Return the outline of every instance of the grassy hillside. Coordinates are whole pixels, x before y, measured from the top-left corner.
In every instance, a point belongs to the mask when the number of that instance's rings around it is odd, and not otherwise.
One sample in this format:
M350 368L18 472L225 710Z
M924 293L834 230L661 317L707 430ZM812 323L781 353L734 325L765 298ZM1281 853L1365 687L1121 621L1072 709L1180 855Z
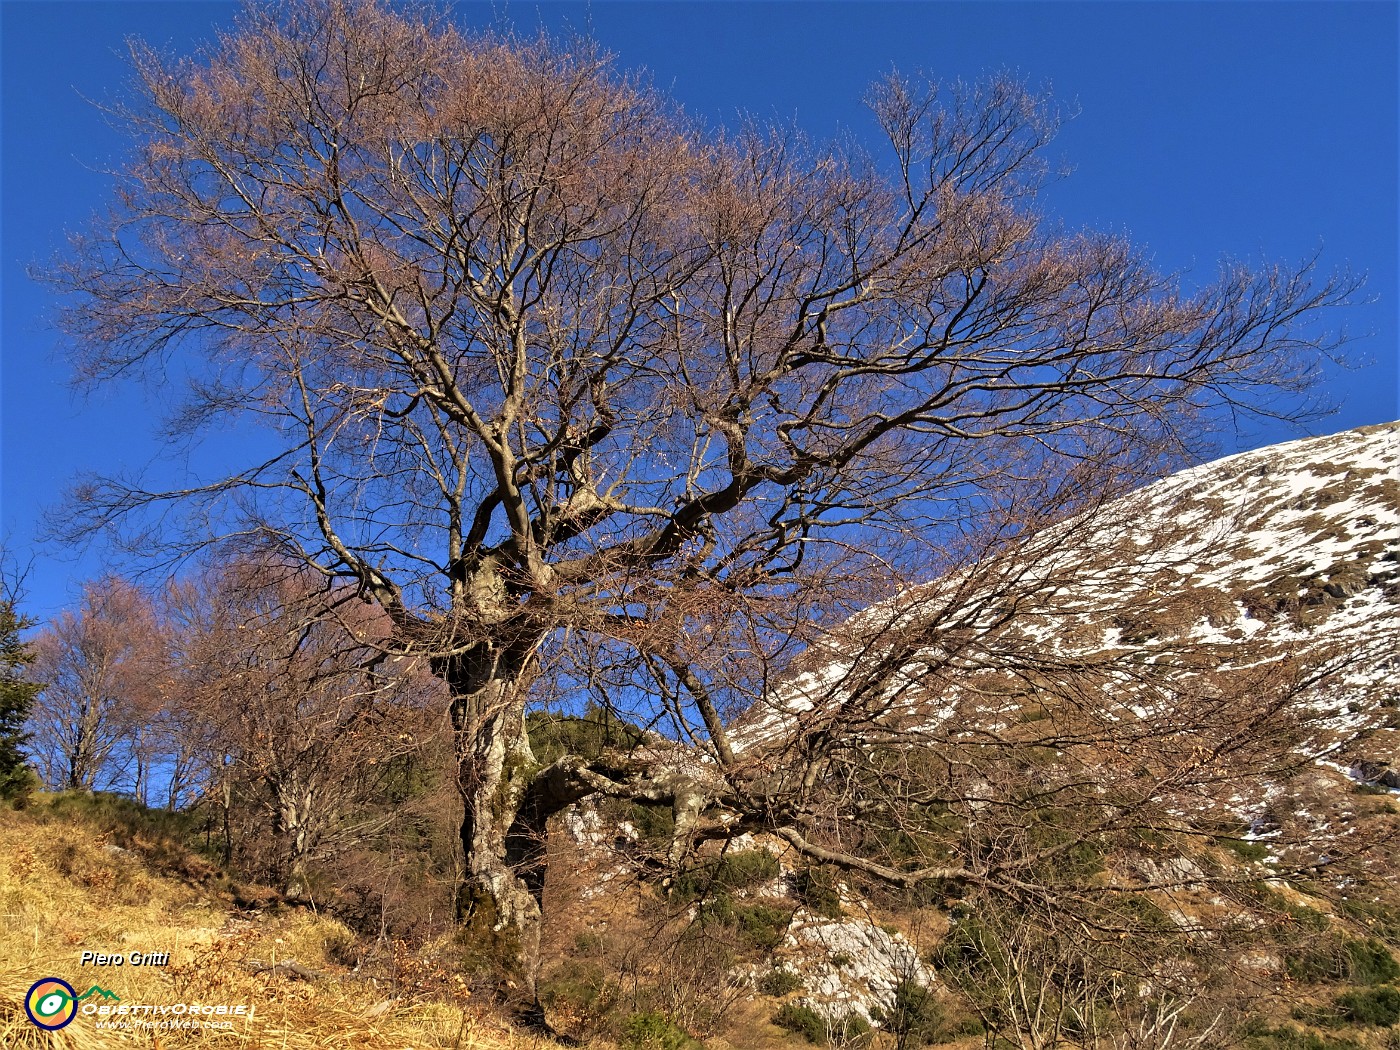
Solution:
M554 1045L510 1031L429 951L409 953L402 945L366 945L336 920L301 909L252 907L257 893L234 884L190 847L179 817L147 811L116 797L38 796L27 810L0 812L0 1047L208 1046L303 1048L538 1050ZM49 1034L33 1026L24 1012L25 994L36 979L58 976L81 995L95 983L127 1004L246 1004L252 1018L212 1016L222 1028L98 1028L100 1017L81 1013L63 1029ZM129 956L123 966L79 965L83 951ZM168 966L130 965L130 953L169 952ZM96 993L81 1005L104 1003Z

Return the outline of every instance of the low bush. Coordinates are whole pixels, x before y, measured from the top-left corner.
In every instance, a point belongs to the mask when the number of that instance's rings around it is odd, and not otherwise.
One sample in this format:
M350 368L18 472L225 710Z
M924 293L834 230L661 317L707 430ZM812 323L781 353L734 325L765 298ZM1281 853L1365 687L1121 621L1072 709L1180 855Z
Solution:
M1400 977L1400 966L1384 943L1373 937L1360 940L1331 939L1286 957L1285 964L1289 976L1298 981L1311 984L1347 982L1366 985L1375 985L1394 981Z
M789 881L794 895L811 913L828 918L839 918L841 914L841 905L836 876L829 870L817 867L809 867L793 873Z
M1384 940L1394 942L1400 941L1400 905L1388 901L1374 900L1353 897L1343 899L1338 902L1339 910L1348 917L1362 923L1375 936Z
M866 1044L873 1033L869 1023L861 1014L851 1013L840 1019L827 1020L808 1005L791 1003L781 1007L772 1022L780 1027L801 1035L809 1042L818 1045L836 1045L844 1047Z
M678 874L672 889L672 893L683 898L698 899L707 895L752 888L775 878L781 871L777 859L765 849L727 852L717 857L702 860Z
M761 976L756 983L756 990L767 996L778 998L803 988L803 982L799 975L789 970L781 968L774 968Z
M1349 960L1349 976L1354 982L1371 985L1394 981L1400 978L1400 966L1386 946L1374 937L1348 942L1347 949Z
M1242 1045L1247 1050L1363 1050L1358 1044L1350 1040L1327 1037L1286 1025L1271 1029L1263 1024L1251 1027Z
M895 1036L899 1048L922 1047L940 1041L945 1019L941 1003L930 988L906 977L896 985L891 1010L884 1016L882 1027Z
M810 1007L804 1004L788 1003L780 1007L772 1022L779 1027L803 1036L810 1043L821 1045L828 1041L828 1031L826 1021Z
M623 1050L703 1050L703 1045L689 1035L660 1013L649 1011L636 1013L630 1016L623 1025L619 1046Z
M1400 1022L1400 991L1392 987L1383 986L1348 992L1338 997L1335 1006L1337 1014L1347 1023L1365 1027L1391 1027Z

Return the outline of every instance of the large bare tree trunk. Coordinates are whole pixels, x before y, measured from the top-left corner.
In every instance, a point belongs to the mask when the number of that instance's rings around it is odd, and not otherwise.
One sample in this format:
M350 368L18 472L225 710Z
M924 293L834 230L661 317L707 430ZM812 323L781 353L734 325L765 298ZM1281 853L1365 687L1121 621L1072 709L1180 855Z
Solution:
M291 901L310 900L309 869L313 832L309 825L314 812L314 802L310 788L302 789L294 783L279 792L279 817L282 829L288 840L286 861L287 865L283 886L284 896Z
M538 766L526 733L525 709L528 686L523 674L526 660L501 651L492 643L483 643L461 657L440 661L438 669L452 690L451 712L456 740L457 776L464 807L461 837L466 863L465 883L458 895L458 920L484 935L515 994L534 1005L539 954L542 891L544 879L543 828L522 815L522 805Z

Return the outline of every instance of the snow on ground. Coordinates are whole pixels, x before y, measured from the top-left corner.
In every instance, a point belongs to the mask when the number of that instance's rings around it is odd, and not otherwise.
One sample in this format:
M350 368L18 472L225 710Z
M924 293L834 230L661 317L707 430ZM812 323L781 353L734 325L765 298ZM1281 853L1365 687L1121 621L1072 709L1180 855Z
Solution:
M1141 654L1146 658L1186 646L1209 647L1222 667L1245 658L1230 647L1250 640L1249 661L1322 653L1325 646L1360 656L1325 700L1339 714L1335 730L1344 731L1348 704L1368 708L1400 697L1395 639L1400 638L1400 423L1266 447L1192 468L1146 487L1093 516L1064 522L1030 544L1018 569L986 565L977 570L996 582L1015 576L1022 607L1009 625L994 632L1000 651L1055 658ZM993 670L947 659L934 638L876 690L858 688L867 668L887 656L901 631L934 618L949 631L983 631L997 603L979 604L963 578L933 582L854 616L795 677L758 703L732 732L738 750L772 746L854 700L908 731L912 717L930 731L962 712L964 685ZM1147 717L1151 712L1129 701L1115 717ZM986 705L977 713L985 718L1000 707Z

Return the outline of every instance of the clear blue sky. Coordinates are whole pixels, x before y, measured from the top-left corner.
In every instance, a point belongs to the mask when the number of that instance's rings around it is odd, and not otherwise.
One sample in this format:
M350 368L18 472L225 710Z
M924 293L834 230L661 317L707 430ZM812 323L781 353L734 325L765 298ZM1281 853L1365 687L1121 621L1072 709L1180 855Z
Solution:
M1318 429L1330 431L1397 418L1397 60L1400 44L1395 3L1068 3L644 3L597 0L593 4L457 3L459 21L486 27L505 14L518 29L578 30L598 38L626 68L644 67L688 108L714 122L731 122L739 110L798 122L813 135L871 131L860 99L869 82L892 67L951 80L1009 68L1078 107L1079 115L1062 132L1053 152L1075 170L1048 195L1048 206L1068 223L1125 232L1154 253L1160 267L1210 278L1221 255L1294 261L1322 249L1324 266L1347 266L1370 275L1363 303L1332 319L1358 336L1351 352L1369 365L1329 374L1325 390L1342 408ZM102 570L102 551L82 555L33 547L34 520L79 470L139 469L161 453L148 437L157 411L143 392L127 390L83 402L70 393L45 315L52 305L44 289L25 278L25 267L48 258L106 197L104 167L118 162L123 146L90 100L120 99L127 75L122 41L131 34L185 52L233 20L233 5L189 2L3 2L3 111L0 198L0 325L0 533L20 560L33 556L28 611L45 618L73 599L79 581ZM1297 435L1263 429L1242 436L1241 449Z

